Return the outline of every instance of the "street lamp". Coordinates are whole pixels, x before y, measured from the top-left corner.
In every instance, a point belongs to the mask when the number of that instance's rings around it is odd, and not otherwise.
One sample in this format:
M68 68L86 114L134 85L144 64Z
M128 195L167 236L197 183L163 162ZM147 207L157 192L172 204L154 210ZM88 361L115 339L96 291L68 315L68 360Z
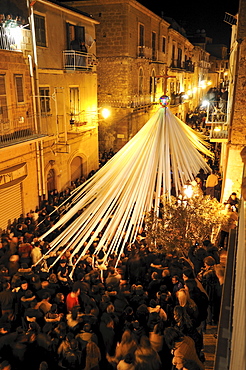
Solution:
M209 101L207 100L203 100L201 106L204 107L208 107L209 105Z
M104 107L103 109L102 107L101 114L104 119L107 119L111 114L111 112L108 108Z

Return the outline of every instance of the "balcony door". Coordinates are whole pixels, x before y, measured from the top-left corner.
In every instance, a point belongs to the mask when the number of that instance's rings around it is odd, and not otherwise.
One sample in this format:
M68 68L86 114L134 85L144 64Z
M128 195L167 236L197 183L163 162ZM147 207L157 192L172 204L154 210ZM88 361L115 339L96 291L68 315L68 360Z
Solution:
M154 32L152 32L152 42L151 40L152 46L152 60L156 60L157 58L155 57L157 57L156 53L157 55L156 50L156 33Z
M2 74L0 76L0 121L2 124L7 123L8 119L7 100L6 88L5 81L5 76L6 75ZM2 130L2 127L1 128Z
M74 50L81 51L81 43L85 42L85 27L81 26L79 26L72 24L68 23L66 24L67 32L67 49L69 50L73 49Z
M144 57L145 55L144 51L145 43L145 29L143 24L139 24L139 28L138 43L138 56L140 57Z
M50 169L47 176L47 188L48 192L53 191L55 188L56 190L56 180L55 171L54 169Z
M150 92L151 102L155 102L156 96L156 81L155 72L153 69L151 74L150 81Z
M77 87L70 87L70 119L74 121L78 121L79 117L79 111L80 113L79 106L79 88Z
M71 174L71 182L73 181L75 182L76 180L81 178L83 174L83 165L82 158L78 156L76 156L72 161L70 166Z

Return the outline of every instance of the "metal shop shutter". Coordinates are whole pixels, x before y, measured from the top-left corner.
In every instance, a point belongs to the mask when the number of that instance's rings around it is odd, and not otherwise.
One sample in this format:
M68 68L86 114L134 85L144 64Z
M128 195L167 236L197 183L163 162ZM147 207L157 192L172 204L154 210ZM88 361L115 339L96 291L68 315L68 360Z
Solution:
M22 202L21 189L21 185L20 183L16 185L3 190L0 190L0 231L2 228L2 230L6 229L9 224L13 222L15 218L19 218L20 214L24 213L23 212Z

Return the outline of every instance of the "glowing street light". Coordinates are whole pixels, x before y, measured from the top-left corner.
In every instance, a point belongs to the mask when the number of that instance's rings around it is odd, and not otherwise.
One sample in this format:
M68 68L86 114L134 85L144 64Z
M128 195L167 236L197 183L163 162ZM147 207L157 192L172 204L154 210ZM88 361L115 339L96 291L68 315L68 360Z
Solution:
M101 111L101 114L104 119L106 119L111 115L111 111L107 108L103 108Z
M204 107L208 107L209 105L209 101L207 100L203 100L201 106Z

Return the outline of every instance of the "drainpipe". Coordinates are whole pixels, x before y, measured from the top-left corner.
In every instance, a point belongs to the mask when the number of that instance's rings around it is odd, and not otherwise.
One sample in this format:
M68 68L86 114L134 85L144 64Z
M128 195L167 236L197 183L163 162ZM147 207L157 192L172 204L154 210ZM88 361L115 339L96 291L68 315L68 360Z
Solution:
M40 145L40 152L41 156L40 154L41 164L41 173L42 185L42 189L43 199L45 199L46 195L45 179L44 166L44 153L43 140L41 140Z
M37 0L33 1L27 0L27 5L29 16L29 21L31 32L31 36L33 52L33 60L32 69L30 68L32 74L31 77L34 101L35 117L35 127L36 133L40 133L41 129L41 113L39 91L39 85L38 64L35 29L34 15L33 8ZM45 184L44 175L44 170L43 151L41 154L41 149L39 149L44 147L42 142L41 148L37 141L36 143L37 166L38 176L38 191L39 197L42 201L42 197L45 193L44 188ZM32 58L30 56L29 60L30 62Z
M32 96L33 106L34 118L34 122L35 134L39 133L38 132L37 115L36 103L35 96L35 89L34 80L33 65L32 56L30 55L28 55L29 67L30 71L31 83Z
M36 141L36 153L37 167L37 171L38 187L38 191L39 201L43 200L42 199L42 186L41 173L40 156L39 143L40 142Z
M34 78L33 71L33 63L31 55L28 55L29 66L30 70L31 83L32 97L33 102L34 122L35 134L39 133L38 132L37 115L36 103L35 92ZM40 154L39 143L40 142L36 141L36 150L37 170L38 190L39 201L43 200L42 199L42 178L41 173L40 158Z

